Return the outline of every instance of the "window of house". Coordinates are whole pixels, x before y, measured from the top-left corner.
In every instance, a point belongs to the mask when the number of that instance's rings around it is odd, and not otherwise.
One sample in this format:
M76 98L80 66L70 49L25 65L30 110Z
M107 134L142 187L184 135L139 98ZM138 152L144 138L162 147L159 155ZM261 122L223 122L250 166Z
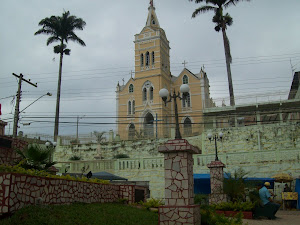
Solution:
M141 54L141 59L140 57L141 65L142 66L144 66L144 56L145 55Z
M135 114L135 100L133 100L132 103L132 114Z
M131 101L129 101L128 104L128 115L132 114L131 113Z
M185 75L183 77L183 84L188 84L188 77L189 76Z
M155 54L156 53L152 52L152 65L154 65L155 61Z
M153 100L153 87L150 87L150 100Z
M147 99L147 89L145 87L143 90L143 101L146 101Z
M134 89L134 88L133 84L130 84L129 87L129 93L133 93Z
M149 52L146 52L146 64L144 65L149 66Z

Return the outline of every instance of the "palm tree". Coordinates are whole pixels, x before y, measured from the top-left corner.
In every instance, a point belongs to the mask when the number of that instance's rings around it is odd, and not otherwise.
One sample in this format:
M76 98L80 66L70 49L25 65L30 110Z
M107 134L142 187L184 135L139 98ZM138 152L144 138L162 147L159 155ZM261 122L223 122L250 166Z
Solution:
M69 40L76 42L84 47L85 45L84 41L77 36L74 32L76 30L82 30L86 24L82 19L72 15L71 16L69 11L62 13L62 16L55 16L47 17L43 19L39 22L39 26L43 27L36 32L35 31L35 35L42 34L50 35L47 41L47 45L48 45L54 42L60 42L60 44L54 47L54 53L60 54L59 72L57 93L56 112L55 117L54 140L56 142L58 134L59 118L60 94L61 90L62 65L63 59L63 55L70 55L70 49L67 49L67 45L64 43L68 43Z
M239 1L244 1L242 0L195 0L195 3L201 3L205 2L205 4L198 8L193 12L192 17L195 18L198 14L203 13L205 13L209 11L214 11L215 15L213 17L212 21L216 24L215 29L217 32L222 31L223 39L225 54L226 64L228 79L229 90L230 100L230 105L233 106L235 105L234 95L232 82L231 69L230 64L232 63L232 59L230 51L230 45L229 40L226 34L226 32L227 26L231 26L233 22L232 18L227 12L224 16L223 12L223 8L226 8L232 5L236 5ZM190 0L188 1L192 1L194 0ZM247 0L245 1L249 1L251 0Z
M54 150L54 148L44 148L37 144L33 144L28 146L23 150L16 149L16 151L21 157L20 161L16 163L20 163L21 167L28 169L42 170L46 170L55 164L57 163L55 162L51 162L51 157L52 153Z

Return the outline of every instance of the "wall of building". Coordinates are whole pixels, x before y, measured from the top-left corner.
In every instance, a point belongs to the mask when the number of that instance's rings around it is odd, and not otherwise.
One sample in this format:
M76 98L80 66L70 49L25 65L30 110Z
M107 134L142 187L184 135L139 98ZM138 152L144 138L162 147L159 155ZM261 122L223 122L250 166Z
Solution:
M22 174L10 173L0 173L0 213L11 213L27 205L42 204L69 204L75 202L82 202L86 203L99 202L103 203L106 202L114 202L122 198L127 198L129 203L134 203L135 189L142 189L146 195L146 188L132 185L124 185L102 184L86 182L66 180L32 176Z

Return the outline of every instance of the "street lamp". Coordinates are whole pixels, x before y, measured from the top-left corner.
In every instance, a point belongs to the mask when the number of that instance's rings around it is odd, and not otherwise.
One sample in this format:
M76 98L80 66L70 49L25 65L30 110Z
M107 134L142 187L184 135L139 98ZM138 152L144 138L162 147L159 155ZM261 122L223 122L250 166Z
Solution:
M179 91L176 95L175 88L172 96L166 88L162 88L159 92L159 96L161 97L165 104L166 107L167 103L172 101L172 97L174 100L174 108L175 114L176 128L175 139L182 139L180 132L178 118L178 109L176 99L178 98L181 100L185 101L188 94L190 90L189 86L186 84L182 84L180 87L180 92L182 93L182 97L181 98ZM167 100L167 99L169 95L169 100Z
M218 135L216 134L212 135L214 134L208 133L207 137L210 141L211 142L212 138L215 142L215 161L216 161L220 160L218 158L217 143L217 139L218 141L222 141L223 134L221 131Z
M49 151L50 149L50 157L49 161L52 162L53 161L52 158L53 154L52 156L53 151L55 148L57 144L57 142L52 142L54 143L47 141L45 144L46 147Z
M13 134L13 137L16 137L17 135L17 131L19 119L19 114L23 112L26 109L37 101L41 98L47 95L50 96L52 96L52 94L48 92L47 93L41 96L37 99L27 106L21 111L17 111L19 110L17 109L14 116Z

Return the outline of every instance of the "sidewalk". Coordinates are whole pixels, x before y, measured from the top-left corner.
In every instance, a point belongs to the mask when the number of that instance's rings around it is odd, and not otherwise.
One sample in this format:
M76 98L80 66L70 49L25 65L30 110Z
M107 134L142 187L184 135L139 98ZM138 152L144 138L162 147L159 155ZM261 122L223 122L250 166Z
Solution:
M285 211L279 210L276 214L277 219L273 220L269 220L265 218L263 219L252 219L254 220L243 219L243 224L254 225L299 225L300 223L300 211Z

